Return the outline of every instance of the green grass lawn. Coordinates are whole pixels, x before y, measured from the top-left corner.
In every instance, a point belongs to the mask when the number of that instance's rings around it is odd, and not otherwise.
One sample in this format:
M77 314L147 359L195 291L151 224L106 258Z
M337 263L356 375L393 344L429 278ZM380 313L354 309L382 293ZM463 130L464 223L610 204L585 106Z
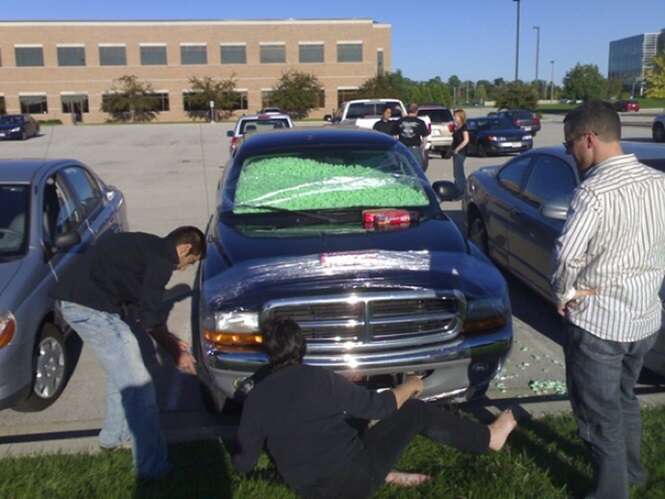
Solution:
M0 498L59 498L76 499L105 498L240 498L245 499L296 498L280 480L274 468L264 454L256 471L245 477L236 473L222 444L215 441L203 441L171 446L171 459L177 470L170 479L148 486L138 486L132 476L130 451L99 455L64 455L0 459ZM581 496L591 486L591 472L587 451L575 433L575 423L569 415L522 422L503 452L477 456L465 454L435 444L423 438L417 438L406 451L397 468L401 470L426 472L434 476L434 480L416 489L402 489L385 485L377 494L378 498L464 498L471 499L526 498L551 499ZM665 407L643 411L643 461L649 470L649 483L632 493L632 498L665 498Z

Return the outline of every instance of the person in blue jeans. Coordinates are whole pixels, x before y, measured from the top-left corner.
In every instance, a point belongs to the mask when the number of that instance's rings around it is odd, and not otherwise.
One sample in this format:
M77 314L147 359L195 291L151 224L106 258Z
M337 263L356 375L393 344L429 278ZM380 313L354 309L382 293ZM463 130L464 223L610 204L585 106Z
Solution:
M204 234L198 228L186 226L175 229L164 238L144 233L112 233L102 236L84 255L81 262L62 278L55 287L53 294L63 319L95 354L107 375L107 401L106 416L99 436L101 449L111 450L120 447L131 439L134 464L139 480L159 479L170 471L167 449L159 426L159 411L153 382L143 360L137 334L149 333L173 358L176 365L183 372L196 375L195 361L189 350L189 345L167 330L163 302L165 288L174 270L183 270L205 257L206 246Z
M466 177L464 169L464 164L466 156L466 151L469 140L469 133L466 124L466 112L462 109L456 109L454 112L455 131L453 133L453 141L451 145L452 153L454 182L458 191L458 199L463 198L466 188Z
M608 103L600 101L588 101L569 113L564 120L565 148L575 159L582 181L574 192L565 225L555 247L556 267L552 281L559 314L567 318L564 345L568 394L577 423L579 436L589 445L594 471L594 487L587 497L599 499L628 499L630 486L644 484L648 477L640 459L641 422L639 402L633 391L646 353L653 347L662 321L661 297L665 276L665 224L657 221L665 210L665 174L640 163L634 155L623 153L620 142L621 128L619 116Z

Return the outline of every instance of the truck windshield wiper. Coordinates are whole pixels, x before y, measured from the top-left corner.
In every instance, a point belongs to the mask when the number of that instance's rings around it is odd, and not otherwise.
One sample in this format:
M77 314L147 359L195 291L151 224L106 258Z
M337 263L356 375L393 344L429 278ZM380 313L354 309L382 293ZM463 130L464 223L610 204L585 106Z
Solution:
M279 207L271 205L260 205L248 203L241 204L237 204L232 208L250 208L264 210L272 212L292 214L323 221L331 223L336 223L337 221L335 218L324 215L306 211L291 210L286 208Z

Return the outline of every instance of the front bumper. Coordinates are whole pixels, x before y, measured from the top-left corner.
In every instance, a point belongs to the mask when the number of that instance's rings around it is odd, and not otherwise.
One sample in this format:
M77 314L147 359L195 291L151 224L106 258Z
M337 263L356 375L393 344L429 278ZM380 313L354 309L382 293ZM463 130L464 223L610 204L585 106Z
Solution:
M23 136L21 131L17 132L10 132L7 130L3 131L0 131L0 140L14 140L19 139Z
M491 142L487 144L488 152L494 154L498 154L516 152L521 152L529 150L533 147L533 142L524 142L519 146L502 146L500 142Z
M339 373L365 377L379 377L383 375L392 375L394 383L381 388L390 388L400 381L402 374L412 372L425 373L424 390L420 398L431 399L460 395L471 389L489 383L499 371L510 351L512 343L512 323L486 334L463 335L444 343L396 351L321 355L307 355L303 361L307 364L331 368ZM233 353L209 352L204 354L205 358L199 365L203 372L199 373L202 380L214 390L221 391L226 397L235 397L242 382L268 361L265 353Z
M444 149L450 147L452 144L452 136L431 136L431 135L426 138L428 144L430 145L430 149L434 150L439 149Z

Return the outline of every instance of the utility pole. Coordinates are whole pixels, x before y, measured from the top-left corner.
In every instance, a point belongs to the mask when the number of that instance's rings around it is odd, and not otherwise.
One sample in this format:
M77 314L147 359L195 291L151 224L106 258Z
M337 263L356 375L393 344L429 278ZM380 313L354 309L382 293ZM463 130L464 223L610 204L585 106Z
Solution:
M551 81L550 100L554 102L554 66L555 60L550 60L551 68Z
M516 43L515 66L515 76L514 80L517 81L519 72L519 42L520 20L520 0L512 0L517 3L516 10L517 14L516 21Z
M533 26L533 29L536 30L536 48L535 69L535 80L538 81L539 77L539 49L540 31L540 27L538 26Z

